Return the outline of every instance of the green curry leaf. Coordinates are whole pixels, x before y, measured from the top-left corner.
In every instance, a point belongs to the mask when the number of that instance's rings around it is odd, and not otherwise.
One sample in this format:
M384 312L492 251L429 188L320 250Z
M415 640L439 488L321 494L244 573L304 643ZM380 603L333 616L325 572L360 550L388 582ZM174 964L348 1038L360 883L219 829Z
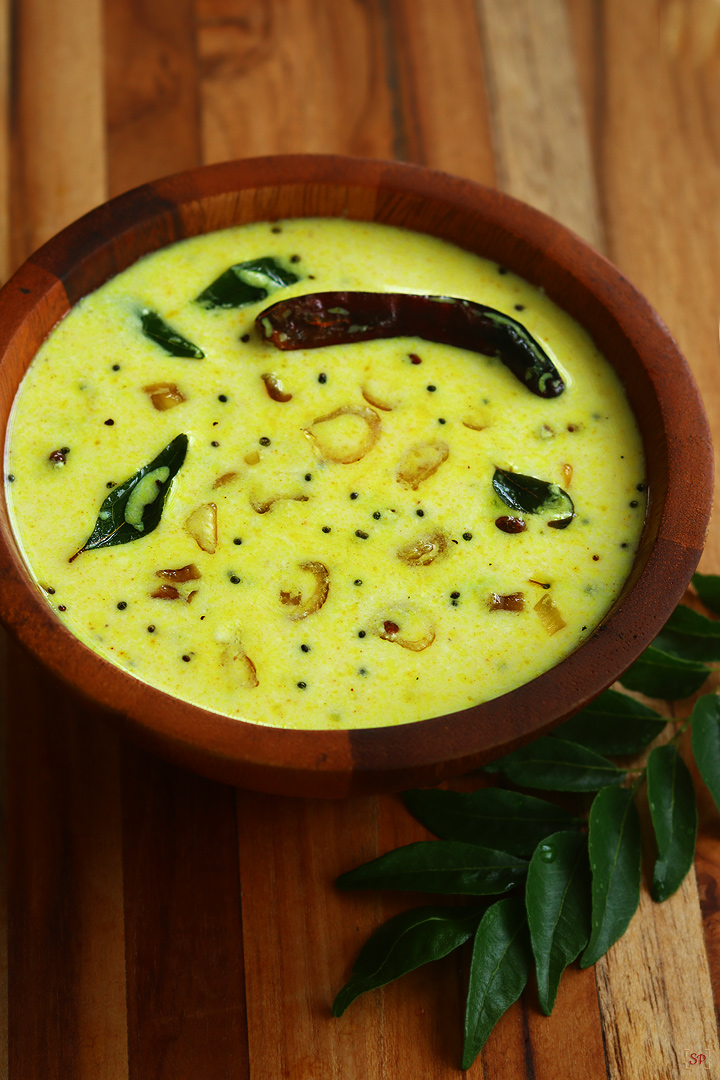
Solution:
M700 598L704 605L714 613L720 615L720 575L697 573L693 574L692 583Z
M695 703L691 718L692 730L691 743L694 757L702 778L709 790L716 805L720 811L720 698L715 694L706 694Z
M688 769L680 755L676 745L665 745L654 749L649 756L647 766L648 799L659 853L653 871L652 894L655 901L664 901L677 890L687 874L693 862L698 824L698 812L692 780Z
M402 794L405 804L412 814L432 832L444 840L486 845L519 856L530 856L539 842L547 836L561 829L573 829L580 825L580 820L565 810L551 803L529 795L497 788L487 788L468 793L436 789L415 789Z
M680 605L675 610L661 632L652 643L654 647L689 660L698 661L720 661L720 620L710 619L686 606Z
M682 658L650 645L621 677L620 682L628 689L640 692L652 697L673 700L681 700L690 696L698 690L712 670L703 663Z
M667 725L667 720L655 711L627 695L609 689L580 712L554 730L552 735L584 746L601 754L626 755L638 753L662 732Z
M152 532L160 522L166 497L172 482L184 462L188 445L188 435L180 434L157 455L153 460L111 491L102 504L93 531L80 549L69 559L70 563L83 552L100 548L128 543L142 538Z
M599 792L592 804L589 821L589 850L592 873L592 927L590 940L581 958L581 967L588 967L595 963L624 933L639 904L641 875L641 840L640 823L632 791L615 787L606 787Z
M140 315L142 329L145 336L160 346L168 353L176 357L199 359L203 359L205 355L202 350L171 327L155 312L145 309Z
M501 770L512 783L522 786L545 790L572 791L596 791L608 784L621 783L625 773L600 754L572 742L549 736L537 740L501 759L498 763Z
M545 517L548 526L558 529L567 528L575 515L573 502L568 494L556 484L531 476L496 468L492 481L494 490L501 500L512 509L525 513L540 514Z
M527 982L532 967L532 955L528 937L527 920L522 897L512 897L495 902L485 913L476 932L472 956L466 1008L465 1033L462 1068L469 1069L501 1016L519 997Z
M333 1016L339 1017L355 999L363 993L381 986L427 963L444 957L468 940L475 931L482 913L478 908L456 908L427 906L413 909L396 916L381 926L368 940L359 953L350 978L337 995L332 1007Z
M536 963L539 1000L542 1011L549 1016L554 1005L562 973L586 945L590 936L591 886L587 836L563 831L548 837L539 844L530 862L526 890L526 904L532 947Z
M391 851L384 855L340 876L337 881L339 887L345 889L364 888L397 889L464 895L487 895L503 893L525 880L528 865L526 861L504 852L472 844L450 841L420 841Z
M233 265L208 286L195 300L205 308L237 308L266 299L270 291L296 283L299 279L298 275L283 267L274 257L263 257Z

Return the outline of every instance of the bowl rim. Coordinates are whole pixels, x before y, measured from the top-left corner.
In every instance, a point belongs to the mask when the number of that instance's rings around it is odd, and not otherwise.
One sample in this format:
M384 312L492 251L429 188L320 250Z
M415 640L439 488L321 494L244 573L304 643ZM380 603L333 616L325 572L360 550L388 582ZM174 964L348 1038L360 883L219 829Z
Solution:
M398 789L410 783L434 783L475 767L549 730L607 688L651 641L679 602L700 557L710 516L713 485L713 461L709 427L693 375L668 330L651 306L615 266L571 231L539 211L495 189L416 165L331 155L278 155L198 167L139 187L106 202L66 228L32 254L0 291L0 434L3 444L14 391L7 376L8 356L35 351L50 327L84 294L143 254L191 234L188 222L212 224L217 213L246 214L251 203L273 209L273 192L296 190L310 208L319 202L318 192L329 192L351 217L371 213L414 220L429 206L437 209L436 230L452 215L484 225L496 249L511 238L535 258L538 272L550 265L597 304L639 357L656 399L667 456L667 495L657 520L657 533L632 586L585 642L556 666L508 694L454 714L395 726L335 731L274 728L230 718L170 696L98 656L64 627L30 578L9 526L4 487L0 507L0 618L15 637L66 683L115 716L130 735L163 755L214 778L269 792L339 796L354 791ZM687 487L690 471L696 479L690 500ZM527 265L518 273L532 281Z

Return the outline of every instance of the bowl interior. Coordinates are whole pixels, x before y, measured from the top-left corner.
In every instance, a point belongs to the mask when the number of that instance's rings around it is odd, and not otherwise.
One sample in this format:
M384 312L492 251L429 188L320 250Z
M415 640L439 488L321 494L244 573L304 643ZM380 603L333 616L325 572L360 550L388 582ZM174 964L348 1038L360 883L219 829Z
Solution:
M148 252L185 237L246 222L310 216L344 216L405 227L437 236L504 265L538 286L587 329L622 380L643 436L648 472L648 514L638 554L620 598L594 635L557 667L505 696L450 716L392 728L331 732L303 732L259 727L208 712L158 692L96 656L61 625L29 579L10 528L4 494L0 500L0 614L11 631L60 677L121 720L126 730L152 748L211 777L267 791L308 795L343 795L350 791L397 789L409 784L434 783L496 757L567 718L613 682L655 636L681 597L700 556L709 517L712 488L712 454L709 430L694 380L673 339L649 305L612 265L556 222L497 191L413 166L333 157L294 156L251 160L198 169L146 186L113 200L74 224L34 254L0 293L0 435L4 442L11 405L20 380L44 338L73 303Z

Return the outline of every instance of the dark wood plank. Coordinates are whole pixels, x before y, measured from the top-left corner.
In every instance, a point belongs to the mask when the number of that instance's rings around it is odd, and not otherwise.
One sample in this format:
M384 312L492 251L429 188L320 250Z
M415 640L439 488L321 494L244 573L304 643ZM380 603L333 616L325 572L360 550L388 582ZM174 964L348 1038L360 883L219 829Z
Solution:
M110 194L114 195L140 184L200 164L200 146L194 0L104 0L107 161Z
M129 1071L130 1080L198 1080L241 1080L248 1076L242 934L234 789L202 779L125 745L122 750L123 848L128 1017Z
M41 1077L55 1080L103 1078L125 1080L127 1073L119 763L117 740L105 721L92 714L24 653L11 646L9 761L9 990L10 1000L9 1061L12 1080Z

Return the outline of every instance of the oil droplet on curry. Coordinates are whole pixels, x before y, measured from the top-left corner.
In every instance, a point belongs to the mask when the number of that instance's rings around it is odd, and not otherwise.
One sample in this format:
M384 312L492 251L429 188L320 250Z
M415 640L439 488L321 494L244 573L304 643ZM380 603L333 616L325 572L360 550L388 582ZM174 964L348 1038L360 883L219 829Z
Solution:
M6 455L6 481L14 528L37 585L65 625L91 649L143 681L193 703L249 722L295 728L352 728L399 724L454 712L505 693L556 665L594 631L620 592L637 550L647 501L641 439L618 378L584 331L540 291L501 267L434 238L384 226L339 220L306 219L248 225L187 240L148 256L78 303L47 339L27 373L15 403ZM390 305L375 295L358 307L358 293L415 294L423 314L416 334L375 333ZM477 304L494 312L478 348L457 345L450 324ZM339 292L344 299L314 300L311 331L292 329L293 305L281 326L272 309L282 301ZM320 339L334 320L344 327L340 343L327 345ZM543 354L534 384L521 365ZM508 342L522 351L514 366L504 351Z

